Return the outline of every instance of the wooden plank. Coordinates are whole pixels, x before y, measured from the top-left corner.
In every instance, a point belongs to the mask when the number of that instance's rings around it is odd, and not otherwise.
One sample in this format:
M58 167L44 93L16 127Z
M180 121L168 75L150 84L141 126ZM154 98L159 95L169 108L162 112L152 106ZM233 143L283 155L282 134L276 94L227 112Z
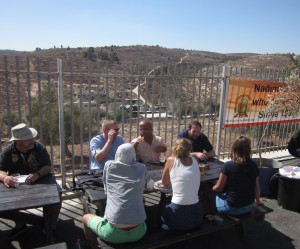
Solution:
M55 196L48 196L50 197L46 197L37 199L31 199L20 201L15 201L13 202L9 201L0 205L0 212L11 211L18 210L35 208L53 204L57 204L59 199Z
M52 204L56 204L60 203L60 200L57 187L55 178L50 174L43 177L33 184L28 185L26 184L22 184L15 188L8 188L2 184L0 186L0 201L1 199L0 208L0 212L6 212L40 207L44 207ZM45 219L46 241L50 244L52 235L49 224L49 219ZM47 216L43 217L46 218Z
M67 244L64 242L60 243L47 246L36 248L37 249L67 249Z
M57 203L61 202L60 201L55 179L51 174L44 177L39 180L34 184L30 185L24 184L19 186L15 188L8 188L1 184L0 187L0 211L9 211L39 207Z
M53 192L57 191L56 185L55 188L48 188L43 191L43 189L42 188L39 192L38 190L33 190L25 189L21 191L15 190L17 191L13 192L9 191L10 195L7 195L7 193L3 193L3 196L1 193L1 198L4 198L0 200L0 205L5 204L9 202L19 202L26 201L29 199L34 199L47 198L53 196Z
M104 192L103 187L102 189L98 188L99 189L86 189L85 192L88 197L89 201L92 203L94 203L98 201L102 201L104 200L105 202L106 198L107 198L105 193Z

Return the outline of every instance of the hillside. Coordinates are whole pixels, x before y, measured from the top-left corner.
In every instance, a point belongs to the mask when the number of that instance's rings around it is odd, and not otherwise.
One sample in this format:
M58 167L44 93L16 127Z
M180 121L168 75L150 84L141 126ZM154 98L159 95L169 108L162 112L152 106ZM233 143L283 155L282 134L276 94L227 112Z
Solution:
M176 49L170 49L157 46L141 46L115 46L107 47L85 48L54 48L30 52L26 52L7 50L0 50L0 56L3 55L24 57L28 56L33 64L35 64L38 57L53 60L53 65L56 65L56 58L60 58L64 61L70 61L75 62L86 63L88 57L90 62L103 62L103 59L125 63L131 62L135 63L146 64L149 69L164 64L189 63L194 63L203 66L215 66L226 65L234 67L248 67L261 69L270 68L282 69L291 65L291 58L286 54L266 54L244 53L235 53L225 54L205 51ZM3 59L0 62L0 68L2 67Z
M63 71L76 73L89 72L107 73L112 75L117 74L124 74L125 70L131 75L148 75L153 74L153 68L158 75L166 69L165 65L182 65L181 69L184 70L194 64L202 68L207 72L211 72L211 66L221 66L226 65L233 68L247 67L261 70L268 69L280 70L288 68L292 65L292 61L289 55L285 54L270 54L236 53L224 54L205 51L188 50L180 49L170 49L157 46L113 46L109 47L85 48L53 48L31 52L27 52L7 50L0 50L0 81L3 86L8 82L9 88L0 92L0 98L4 100L0 104L0 110L5 110L9 104L13 111L17 110L18 97L21 101L21 107L28 103L28 76L27 72L31 72L30 81L31 95L35 95L40 83L45 85L48 84L48 77L36 72L57 72L57 58L63 59ZM66 84L74 83L78 85L80 83L93 85L91 89L96 92L99 77L83 77L78 75L64 79ZM155 87L156 81L149 77L146 82L141 82L141 92L145 92L148 96L148 101L151 101L152 91ZM122 96L121 89L116 90L114 77L107 77L109 97L112 99L117 92L118 97ZM137 87L138 81L133 81L126 79L126 82L131 84L132 89ZM107 82L102 79L100 92L105 94L104 86ZM11 73L5 74L5 68L12 72L20 71L20 74ZM52 74L51 82L56 82L56 74ZM89 95L88 90L84 89L83 95ZM18 86L20 89L20 96L16 95ZM79 91L78 87L73 88L74 93ZM162 92L167 92L163 85ZM11 92L8 99L7 91Z

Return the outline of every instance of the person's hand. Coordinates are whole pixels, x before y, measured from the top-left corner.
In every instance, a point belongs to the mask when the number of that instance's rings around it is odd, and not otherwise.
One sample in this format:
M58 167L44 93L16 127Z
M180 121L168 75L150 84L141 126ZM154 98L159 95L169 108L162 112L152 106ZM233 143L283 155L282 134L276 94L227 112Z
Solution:
M18 181L15 177L9 176L5 176L3 180L4 185L9 188L10 187L14 187L15 185L16 183L17 185Z
M208 159L206 155L203 153L198 153L197 157L202 161L206 161Z
M109 141L113 141L116 137L118 133L115 129L110 129L108 133L108 139Z
M34 183L37 179L38 181L39 175L36 173L31 173L33 174L29 174L27 178L25 179L25 183L30 184Z
M135 149L136 149L138 145L144 142L144 137L138 137L136 141L135 141L133 145Z
M260 198L257 200L255 200L255 204L258 205L263 205L263 203L261 199Z
M139 144L144 142L144 137L139 137L136 142L137 143Z

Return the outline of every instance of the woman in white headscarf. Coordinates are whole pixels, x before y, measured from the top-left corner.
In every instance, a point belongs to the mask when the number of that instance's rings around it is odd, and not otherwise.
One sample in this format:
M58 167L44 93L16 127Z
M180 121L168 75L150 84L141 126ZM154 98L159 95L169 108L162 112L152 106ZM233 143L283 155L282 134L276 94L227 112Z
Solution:
M106 241L113 243L123 243L136 241L143 237L147 229L145 221L146 219L146 215L143 203L143 193L146 182L146 168L144 164L136 162L136 156L134 148L131 144L126 143L118 147L115 157L115 160L106 162L104 168L103 177L103 181L107 196L107 203L104 216L103 218L92 214L87 214L83 216L84 228L85 235L89 241L92 248L98 248L97 240L97 236Z

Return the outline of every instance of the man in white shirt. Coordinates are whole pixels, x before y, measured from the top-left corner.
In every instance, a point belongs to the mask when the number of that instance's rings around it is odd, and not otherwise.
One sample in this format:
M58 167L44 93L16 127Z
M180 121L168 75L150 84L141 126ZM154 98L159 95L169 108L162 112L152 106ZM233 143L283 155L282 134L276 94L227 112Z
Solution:
M144 162L153 163L157 164L160 163L160 159L161 153L165 153L167 151L167 147L165 143L162 138L153 134L153 127L152 122L148 119L143 119L139 124L139 126L140 136L132 140L131 144L132 143L135 149L137 157L139 158L139 161Z

